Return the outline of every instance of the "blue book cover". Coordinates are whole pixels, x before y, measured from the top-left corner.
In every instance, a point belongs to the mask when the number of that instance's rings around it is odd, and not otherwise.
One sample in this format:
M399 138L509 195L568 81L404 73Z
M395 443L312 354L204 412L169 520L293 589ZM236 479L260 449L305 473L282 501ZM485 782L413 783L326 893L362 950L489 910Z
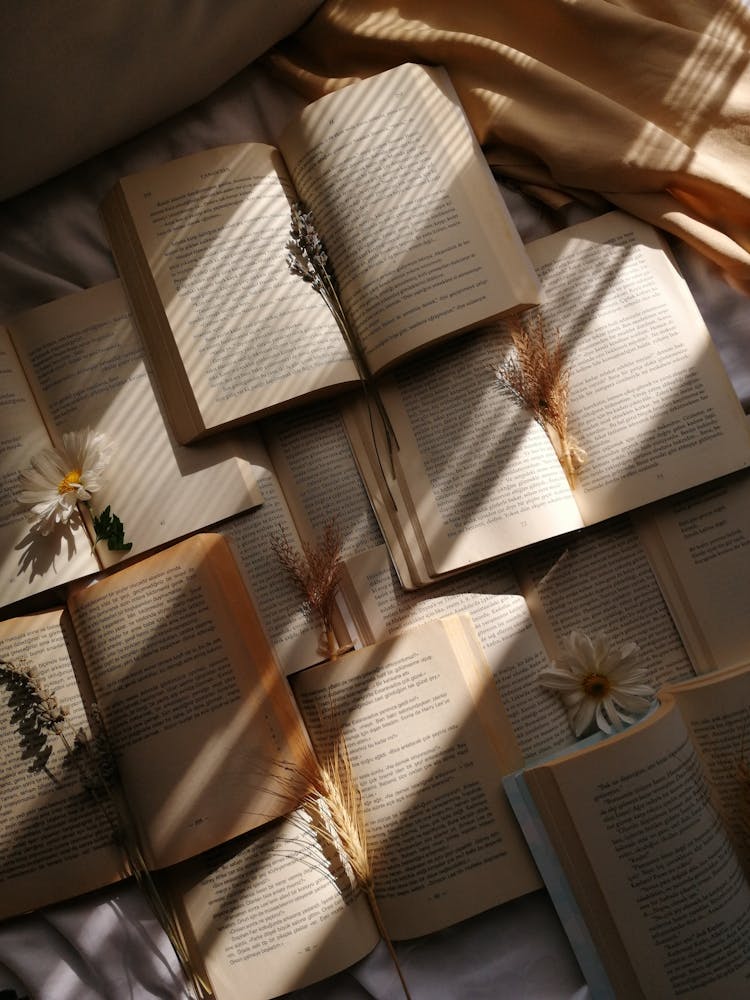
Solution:
M617 1000L616 996L564 872L528 789L523 769L503 777L503 784L509 801L527 841L530 850L570 942L582 972L588 984L593 1000ZM601 733L576 744L575 749L601 740ZM566 753L572 748L564 748L556 757Z

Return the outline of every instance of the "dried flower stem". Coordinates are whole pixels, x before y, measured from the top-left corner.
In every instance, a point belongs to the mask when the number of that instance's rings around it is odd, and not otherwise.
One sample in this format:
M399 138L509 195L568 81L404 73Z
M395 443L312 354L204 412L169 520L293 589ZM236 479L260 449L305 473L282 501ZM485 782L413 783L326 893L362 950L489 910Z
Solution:
M361 344L351 329L339 297L335 275L331 267L326 250L314 225L311 212L306 212L301 203L297 202L291 206L292 219L287 247L287 262L292 272L312 284L325 301L337 324L356 368L367 402L376 454L380 462L373 422L373 406L379 415L385 435L390 459L391 477L395 478L394 451L398 450L397 438Z
M342 537L334 521L329 521L325 524L321 542L316 545L305 541L301 543L301 552L293 547L283 530L276 531L271 538L272 547L277 557L296 585L306 606L321 619L323 635L321 650L331 659L336 659L344 650L340 647L336 638L333 619L336 599L343 571L343 563L341 557Z
M569 374L558 330L550 347L547 342L541 313L537 312L522 321L517 318L510 319L510 333L516 355L493 369L496 377L532 414L548 435L571 486L575 486L576 476L585 460L585 452L568 433L569 399Z
M410 1000L410 994L392 941L384 924L375 891L373 853L368 843L361 792L354 773L344 734L340 727L335 725L332 716L320 721L324 729L315 751L309 748L300 765L278 765L281 769L290 771L290 781L298 781L301 774L308 788L300 807L310 815L316 833L323 846L343 857L351 870L355 884L366 898L379 933L386 946L398 975L406 1000Z
M24 756L33 758L30 770L37 771L45 769L52 751L48 734L61 740L68 761L76 768L82 786L101 811L112 832L113 839L123 853L127 874L131 875L144 893L175 951L184 974L199 1000L212 996L211 989L192 966L181 930L174 914L164 901L147 867L137 831L117 791L119 780L115 760L96 704L91 706L92 737L83 730L75 731L69 721L67 708L59 704L54 694L46 689L35 667L20 667L0 657L0 680L11 692L11 704L14 709L13 718L19 730Z

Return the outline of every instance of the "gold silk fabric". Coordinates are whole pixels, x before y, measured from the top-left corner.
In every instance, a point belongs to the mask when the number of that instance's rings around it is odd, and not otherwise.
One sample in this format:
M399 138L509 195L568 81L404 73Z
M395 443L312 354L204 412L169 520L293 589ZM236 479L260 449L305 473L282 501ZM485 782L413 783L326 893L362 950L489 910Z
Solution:
M327 0L303 28L273 50L268 58L275 71L311 99L405 61L445 65L493 170L551 205L574 197L596 206L622 208L682 238L711 259L733 285L750 293L750 3L734 0L429 0L407 0L391 5L371 0Z

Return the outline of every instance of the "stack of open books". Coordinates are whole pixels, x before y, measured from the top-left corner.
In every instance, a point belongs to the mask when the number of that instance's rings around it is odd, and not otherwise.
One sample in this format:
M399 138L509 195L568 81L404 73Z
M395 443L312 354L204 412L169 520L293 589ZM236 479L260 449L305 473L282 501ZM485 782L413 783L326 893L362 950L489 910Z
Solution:
M80 727L95 701L116 754L124 795L148 863L179 918L189 952L220 1000L273 996L328 976L371 951L381 932L342 850L333 850L302 801L311 747L322 748L332 717L346 740L371 846L375 895L388 933L395 940L428 933L548 884L593 987L615 997L740 995L747 984L750 905L736 769L749 738L748 575L750 432L707 329L666 245L650 226L616 211L523 246L445 72L406 64L309 105L275 148L253 143L207 151L123 179L102 209L122 279L48 304L0 328L2 445L0 657L20 666L33 664ZM124 874L122 857L61 748L31 775L21 753L12 700L1 698L0 918L114 882ZM538 678L573 629L637 644L660 707L620 735L577 746L564 705ZM30 528L14 500L17 476L36 452L85 427L116 443L102 492L133 544L125 553L93 544L91 510L46 536ZM568 428L581 454L573 476L560 461L560 443L495 374L514 359L513 326L539 314L567 365ZM276 555L280 533L295 547L313 543L332 522L340 533L343 568L334 625L343 656L324 662L319 627ZM291 206L299 200L311 210L348 328L343 332L319 288L286 266Z

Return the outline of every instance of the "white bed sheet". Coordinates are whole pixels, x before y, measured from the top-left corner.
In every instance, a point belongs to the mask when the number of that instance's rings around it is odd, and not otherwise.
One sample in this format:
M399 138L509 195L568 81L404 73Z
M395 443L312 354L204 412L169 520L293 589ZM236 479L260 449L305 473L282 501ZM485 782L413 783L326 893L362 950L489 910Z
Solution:
M98 204L119 176L201 148L243 140L273 141L303 101L253 65L204 101L159 126L33 190L0 204L0 318L114 277L116 272L98 215ZM144 1000L151 997L174 998L186 995L175 957L136 888L126 884L0 924L0 997L4 989L41 1000ZM397 945L414 1000L447 1000L506 997L516 1000L586 1000L589 994L546 892L541 892L488 912L431 937ZM707 263L690 250L680 247L676 250L746 410L750 405L750 365L746 343L750 325L750 300L726 286ZM386 951L380 946L368 958L328 981L292 994L302 998L392 998L400 995ZM555 214L515 192L503 189L523 239L530 239L585 216L585 210L573 206Z

